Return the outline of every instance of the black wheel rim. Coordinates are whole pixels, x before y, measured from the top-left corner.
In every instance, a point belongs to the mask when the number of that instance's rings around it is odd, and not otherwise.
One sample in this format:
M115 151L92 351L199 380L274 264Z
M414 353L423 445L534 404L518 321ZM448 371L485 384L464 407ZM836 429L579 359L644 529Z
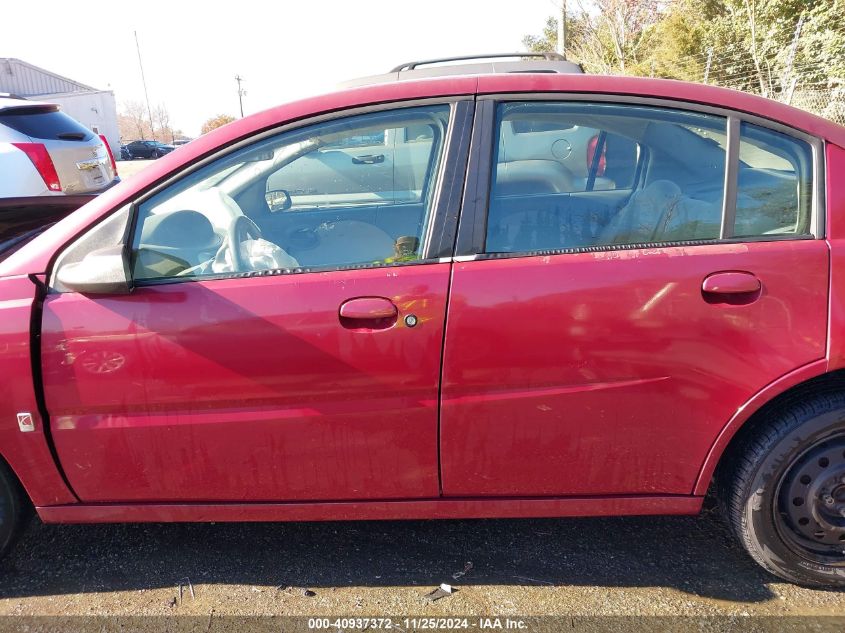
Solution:
M781 479L775 501L775 522L784 541L795 553L808 560L819 564L845 566L845 435L838 435L817 442L789 465Z

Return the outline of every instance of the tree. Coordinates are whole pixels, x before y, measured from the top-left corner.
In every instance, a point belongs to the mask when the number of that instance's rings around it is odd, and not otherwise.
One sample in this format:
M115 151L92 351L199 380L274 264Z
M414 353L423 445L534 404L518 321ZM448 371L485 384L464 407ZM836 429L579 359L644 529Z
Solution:
M722 8L722 0L676 0L667 6L665 11L655 26L650 38L649 73L659 77L698 81L704 80L709 50L706 42L709 25Z
M120 112L118 115L119 134L122 139L143 139L152 137L147 111L144 105L138 101L130 100L122 103Z
M662 3L657 0L594 0L588 5L582 0L576 0L574 10L567 17L567 48L588 72L606 74L626 73L631 74L642 74L649 71L649 65L646 61L653 29L660 19ZM557 42L557 18L549 17L540 36L527 35L523 40L524 45L534 51L555 50Z
M708 82L788 100L794 84L830 88L845 86L845 0L595 0L588 4L589 0L569 0L579 3L570 28L579 34L570 47L587 72L637 74L702 81L709 63ZM552 50L556 42L556 20L549 17L540 36L527 36L523 41L531 50Z
M202 135L209 132L228 123L232 122L236 119L234 117L226 114L220 114L211 118L204 122L201 128Z
M804 82L845 89L845 14L845 0L830 0L811 3L815 6L808 10L802 30L794 65Z
M522 42L526 49L532 52L552 52L557 51L558 27L558 19L554 17L549 17L543 30L541 35L537 36L531 35L527 35L523 38ZM566 43L567 55L576 48L579 41L582 35L582 23L579 16L568 14L566 21Z
M170 144L181 131L173 129L168 109L165 104L159 104L153 112L154 129L150 127L149 113L146 107L142 102L129 100L122 103L117 117L120 137L124 140L132 140L139 139L156 140Z
M653 28L660 18L660 6L657 0L594 0L594 11L588 11L579 1L579 6L583 22L584 34L576 49L583 65L593 71L608 74L645 74L650 71L650 65L646 63L649 51L648 45Z
M174 131L171 126L169 112L167 108L164 104L159 104L154 111L153 114L157 129L157 133L154 139L167 143L172 143L174 139Z

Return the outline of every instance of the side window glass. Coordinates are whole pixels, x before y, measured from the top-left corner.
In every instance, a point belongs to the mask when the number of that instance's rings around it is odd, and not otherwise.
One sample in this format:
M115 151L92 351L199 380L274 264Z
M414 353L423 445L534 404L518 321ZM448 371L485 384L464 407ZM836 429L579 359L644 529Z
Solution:
M592 103L531 103L499 104L497 116L497 138L487 231L487 252L519 252L614 245L715 239L719 236L724 184L726 149L726 118L663 108Z
M740 136L735 236L740 237L774 235L780 234L795 235L809 234L812 203L812 149L808 143L782 133L744 122L740 125Z
M135 280L146 280L195 277L271 269L307 268L328 269L342 266L409 262L420 258L432 212L432 201L451 110L450 105L434 105L360 115L316 124L277 135L240 150L199 170L141 204L134 235L132 268Z

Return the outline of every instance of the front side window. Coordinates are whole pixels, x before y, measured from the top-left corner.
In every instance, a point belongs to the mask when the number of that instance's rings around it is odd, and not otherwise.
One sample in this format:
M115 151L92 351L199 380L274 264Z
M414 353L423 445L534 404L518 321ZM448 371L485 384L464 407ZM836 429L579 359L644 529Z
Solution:
M276 269L311 268L325 269L355 265L397 264L421 259L432 212L432 200L450 115L450 105L435 105L372 113L328 121L279 134L223 157L139 205L133 248L132 270L136 280L155 280Z
M727 117L667 108L603 103L528 102L498 104L492 179L487 227L486 252L512 253L577 248L717 240L721 234L728 146ZM809 234L812 192L812 153L810 144L785 134L744 122L738 127L739 159L736 187L736 223L725 231L732 238Z

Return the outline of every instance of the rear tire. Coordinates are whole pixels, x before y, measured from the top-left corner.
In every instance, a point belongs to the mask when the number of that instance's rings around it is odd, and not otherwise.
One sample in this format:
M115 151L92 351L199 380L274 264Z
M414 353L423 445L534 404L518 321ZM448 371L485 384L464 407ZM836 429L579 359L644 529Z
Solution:
M6 555L11 548L20 531L25 513L25 509L23 492L18 482L6 464L0 459L0 558Z
M771 412L764 424L745 438L729 457L731 470L724 479L720 497L725 501L727 518L736 536L754 560L771 573L791 582L808 586L845 587L845 393L808 396L805 401Z

